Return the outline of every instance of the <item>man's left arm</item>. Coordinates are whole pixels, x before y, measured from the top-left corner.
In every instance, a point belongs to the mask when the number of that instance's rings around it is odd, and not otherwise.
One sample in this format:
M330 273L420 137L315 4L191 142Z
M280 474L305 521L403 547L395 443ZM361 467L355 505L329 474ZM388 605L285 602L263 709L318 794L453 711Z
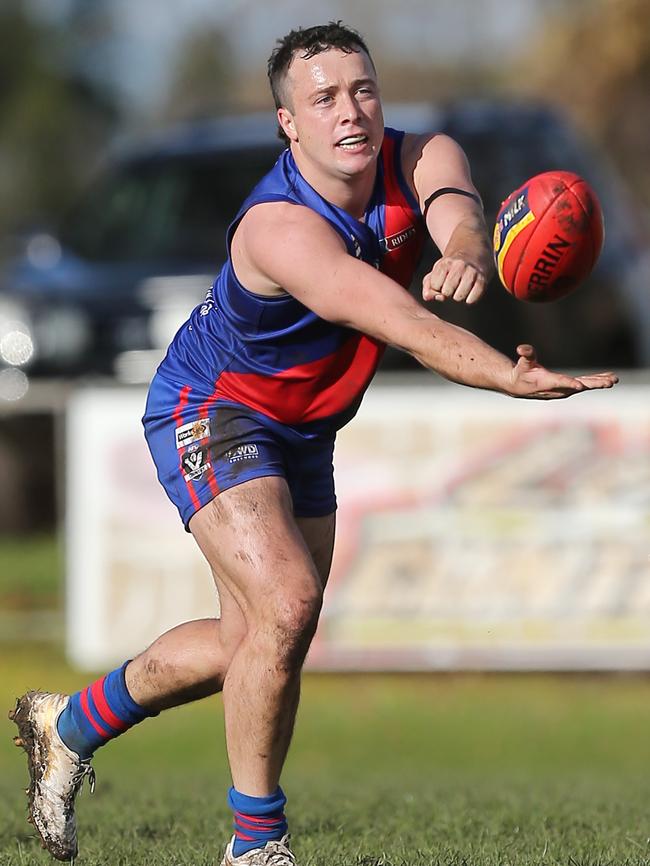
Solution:
M457 143L445 134L413 138L408 144L412 154L413 183L430 235L442 254L430 272L424 277L422 294L425 301L451 299L472 304L480 299L493 272L492 248L484 218L480 198L472 182L468 161L463 151Z

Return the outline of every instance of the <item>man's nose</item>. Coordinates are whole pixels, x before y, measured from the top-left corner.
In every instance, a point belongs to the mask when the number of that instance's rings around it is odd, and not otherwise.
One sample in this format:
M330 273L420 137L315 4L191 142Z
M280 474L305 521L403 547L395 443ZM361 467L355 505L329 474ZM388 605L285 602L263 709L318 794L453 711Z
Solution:
M359 115L359 110L358 103L355 96L352 94L348 93L342 95L341 110L342 118L350 122L358 119Z

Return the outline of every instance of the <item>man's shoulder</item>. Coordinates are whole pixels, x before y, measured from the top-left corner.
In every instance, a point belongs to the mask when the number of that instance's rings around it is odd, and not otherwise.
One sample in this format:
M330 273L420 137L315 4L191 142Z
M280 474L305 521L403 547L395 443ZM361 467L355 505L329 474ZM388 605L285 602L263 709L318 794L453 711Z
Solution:
M332 228L322 214L303 204L289 201L266 201L255 204L247 210L240 222L236 233L239 241L252 250L261 246L265 248L273 245L273 239L278 239L278 234L291 235L295 243L299 243L302 239L320 237L322 232L331 233Z
M264 224L273 224L276 228L281 225L284 230L296 224L314 221L323 222L322 215L304 203L287 199L261 200L257 202L253 202L244 215L241 222L260 226Z
M460 145L455 140L445 133L433 130L422 133L415 133L405 132L402 147L402 153L406 156L411 156L415 154L421 154L424 150L442 152L459 149Z
M452 138L444 133L434 131L421 134L405 133L402 149L401 161L404 173L407 178L412 178L416 167L428 169L440 170L447 165L455 165L459 161L464 162L465 156L461 146Z

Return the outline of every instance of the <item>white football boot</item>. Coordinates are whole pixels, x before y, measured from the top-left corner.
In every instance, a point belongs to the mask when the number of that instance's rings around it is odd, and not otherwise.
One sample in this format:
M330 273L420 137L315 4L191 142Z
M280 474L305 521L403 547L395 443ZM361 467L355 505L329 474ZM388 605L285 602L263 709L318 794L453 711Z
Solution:
M290 837L287 833L280 841L268 841L263 848L255 848L237 857L233 856L234 835L227 847L221 866L296 866L296 860L289 847Z
M22 747L27 753L30 785L27 790L29 815L28 819L35 827L45 848L56 858L63 861L73 861L78 851L74 803L85 778L89 778L91 793L95 784L95 774L88 760L83 760L63 743L57 729L57 719L69 701L68 695L31 691L17 700L16 707L8 715L16 724L20 733L14 740L15 744Z

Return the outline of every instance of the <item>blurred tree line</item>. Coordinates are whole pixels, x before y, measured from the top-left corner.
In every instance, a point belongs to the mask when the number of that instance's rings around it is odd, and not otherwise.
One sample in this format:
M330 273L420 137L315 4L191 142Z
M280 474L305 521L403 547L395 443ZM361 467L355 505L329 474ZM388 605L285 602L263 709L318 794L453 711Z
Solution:
M585 3L566 3L564 14L551 17L538 41L522 60L515 78L521 91L539 96L552 103L562 106L603 148L615 162L635 193L646 206L650 207L650 38L650 0L589 0Z
M226 37L214 28L199 28L186 38L175 61L165 101L148 117L135 121L117 92L101 79L93 65L95 49L114 34L109 2L72 0L67 15L58 18L36 15L25 0L1 0L0 11L0 238L51 224L78 196L112 137L124 129L213 115L233 108L233 94L227 85L232 65Z
M21 0L2 0L0 7L0 191L0 233L48 221L75 197L100 149L119 121L119 112L109 96L82 76L70 62L70 35L64 28L43 22L28 15Z
M35 15L24 0L2 0L0 11L0 233L51 222L79 192L97 158L117 129L136 125L118 95L79 61L79 44L85 40L86 55L93 56L93 47L113 35L109 0L70 0L68 17L59 20ZM496 57L493 68L483 69L466 62L461 66L440 68L423 56L398 66L379 64L385 98L433 99L501 92L538 97L562 106L607 149L645 204L650 204L650 140L647 133L650 110L650 0L567 0L560 11L549 17L542 33L530 43L520 62L502 67ZM169 61L172 68L165 100L146 118L140 118L140 126L195 118L244 107L270 107L261 57L258 65L236 70L226 34L212 26L196 28Z

